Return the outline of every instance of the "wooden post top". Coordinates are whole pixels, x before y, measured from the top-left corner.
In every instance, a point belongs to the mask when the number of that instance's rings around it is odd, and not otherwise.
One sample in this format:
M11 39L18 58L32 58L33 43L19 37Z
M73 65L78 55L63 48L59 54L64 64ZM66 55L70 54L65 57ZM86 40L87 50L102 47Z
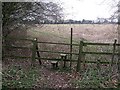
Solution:
M38 38L33 39L36 41L37 39Z

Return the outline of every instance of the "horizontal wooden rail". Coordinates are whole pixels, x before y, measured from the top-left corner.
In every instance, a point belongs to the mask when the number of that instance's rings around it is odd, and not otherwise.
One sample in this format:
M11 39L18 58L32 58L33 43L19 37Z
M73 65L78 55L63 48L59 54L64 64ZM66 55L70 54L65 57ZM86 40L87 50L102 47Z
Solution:
M32 39L22 38L10 37L2 37L2 39L6 39L19 40L30 41L34 41Z
M104 45L109 46L113 46L113 43L92 43L84 42L83 46L84 44L84 46L89 45ZM120 46L120 44L115 44L118 46Z
M84 63L94 63L96 64L99 62L95 61L84 61ZM107 62L103 61L101 62L98 63L102 64L110 64L112 62L108 62L106 61ZM114 64L116 64L115 62ZM83 61L82 60L82 62L83 62Z
M29 47L25 47L13 46L3 45L2 47L8 47L13 48L24 49L33 49Z
M84 54L101 54L112 55L112 53L104 52L81 52ZM115 53L115 55L118 55L118 53Z
M66 52L60 52L50 51L46 51L38 50L36 51L43 52L54 53L58 53L67 54L71 54L78 55L78 53L74 53Z
M3 58L6 57L17 58L23 58L21 59L25 58L29 58L28 59L32 57L21 56L9 55L4 55L2 56Z
M61 58L42 58L44 57L40 58L40 59L53 61L61 61ZM62 61L71 61L68 59L64 60ZM72 60L72 62L77 62L77 60ZM34 58L37 59L39 59L39 57Z
M55 44L64 45L68 45L79 46L79 44L73 44L61 43L49 42L36 42L38 43L51 44Z

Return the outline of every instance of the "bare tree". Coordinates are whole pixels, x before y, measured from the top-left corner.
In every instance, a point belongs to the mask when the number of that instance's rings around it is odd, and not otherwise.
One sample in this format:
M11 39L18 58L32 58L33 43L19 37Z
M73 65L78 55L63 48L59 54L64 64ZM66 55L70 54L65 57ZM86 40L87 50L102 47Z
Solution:
M62 12L61 14L62 9L58 4L51 2L45 3L47 2L2 2L2 11L3 19L2 17L3 23L2 22L3 28L3 36L7 37L12 31L13 30L16 28L18 28L24 24L27 23L31 23L36 24L34 23L40 24L40 23L45 21L48 20L60 20L62 16Z

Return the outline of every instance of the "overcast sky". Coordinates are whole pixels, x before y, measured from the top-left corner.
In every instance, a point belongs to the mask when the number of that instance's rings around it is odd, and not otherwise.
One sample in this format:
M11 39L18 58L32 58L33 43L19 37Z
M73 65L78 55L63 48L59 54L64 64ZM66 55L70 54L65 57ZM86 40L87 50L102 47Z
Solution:
M116 8L113 6L117 4L119 0L43 0L48 2L50 1L60 3L63 8L64 16L66 17L63 19L67 19L80 20L84 19L95 20L99 17L100 18L109 18L117 8ZM28 1L35 1L33 0L25 0ZM42 0L34 0L37 1L44 1ZM16 1L17 0L12 0L12 1ZM10 0L6 0L8 1ZM21 0L18 0L19 1Z
M113 9L113 5L116 4L111 1L113 0L57 0L62 2L61 6L62 5L64 9L65 19L69 19L80 20L84 19L95 20L97 17L102 18L108 18L114 13L112 12L116 10Z

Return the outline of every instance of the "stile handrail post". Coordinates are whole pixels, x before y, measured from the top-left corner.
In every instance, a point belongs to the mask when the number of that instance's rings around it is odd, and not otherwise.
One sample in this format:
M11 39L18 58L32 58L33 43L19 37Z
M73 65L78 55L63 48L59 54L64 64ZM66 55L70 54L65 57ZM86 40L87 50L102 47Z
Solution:
M79 54L78 58L76 71L79 72L81 69L82 55L83 49L83 41L80 41L79 50Z
M37 42L36 43L37 39L36 38L31 42L33 42L32 53L32 57L31 66L34 66L35 58L36 54L36 50Z

